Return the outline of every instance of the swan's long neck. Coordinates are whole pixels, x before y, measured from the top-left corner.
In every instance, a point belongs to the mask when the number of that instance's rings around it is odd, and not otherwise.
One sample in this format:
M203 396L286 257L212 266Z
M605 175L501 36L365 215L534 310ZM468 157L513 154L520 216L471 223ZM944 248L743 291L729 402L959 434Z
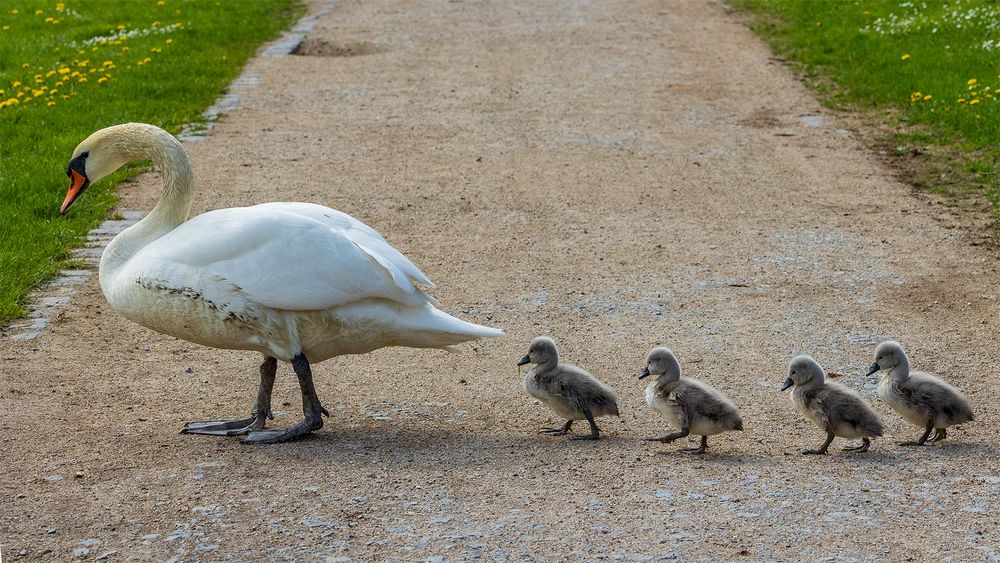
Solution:
M898 381L904 381L909 378L910 370L909 360L904 351L900 356L899 362L889 371L889 376Z
M129 124L116 131L106 141L109 150L116 150L122 163L134 160L150 160L162 170L164 184L160 199L151 212L136 224L116 236L103 253L100 266L101 286L105 288L105 279L144 247L166 234L186 221L193 201L193 173L185 150L173 136L158 128L136 124Z

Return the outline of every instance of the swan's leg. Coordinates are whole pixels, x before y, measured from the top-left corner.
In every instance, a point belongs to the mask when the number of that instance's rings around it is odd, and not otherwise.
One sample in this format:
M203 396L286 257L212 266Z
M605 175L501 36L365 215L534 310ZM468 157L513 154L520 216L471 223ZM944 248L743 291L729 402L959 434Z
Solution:
M703 435L701 438L700 447L694 448L683 448L679 450L681 452L695 454L702 454L706 452L707 448L707 436Z
M937 428L933 437L930 438L927 442L929 443L942 441L946 439L947 435L946 428Z
M923 446L934 429L934 421L932 420L927 423L924 434L916 441L909 441L901 442L897 445L906 446Z
M858 446L846 447L842 448L842 451L849 452L861 453L866 452L870 449L871 442L869 438L863 436L862 440L862 444Z
M584 413L590 425L591 431L590 435L574 436L569 439L573 440L598 440L600 435L600 431L595 422L592 413L589 409L585 409Z
M293 358L292 364L299 381L303 404L303 411L305 419L301 422L287 429L259 430L250 432L244 440L244 443L264 444L284 442L307 434L319 429L323 426L322 415L329 416L329 412L322 407L314 387L311 369L308 361L302 353Z
M271 410L271 397L276 371L277 362L275 358L267 356L260 367L260 382L256 402L249 418L234 420L211 420L188 422L180 433L216 435L240 435L264 428L266 418L274 419Z
M828 431L826 440L820 448L816 449L811 449L803 450L802 453L807 455L812 454L822 455L827 453L828 448L834 439L835 437L834 433Z
M543 428L539 429L538 434L545 434L555 436L568 434L570 430L574 420L567 420L565 424L560 428Z

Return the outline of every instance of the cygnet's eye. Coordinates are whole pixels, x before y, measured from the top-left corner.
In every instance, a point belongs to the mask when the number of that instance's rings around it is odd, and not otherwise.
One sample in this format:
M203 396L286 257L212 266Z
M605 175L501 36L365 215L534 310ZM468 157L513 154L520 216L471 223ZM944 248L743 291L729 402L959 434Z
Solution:
M794 370L792 370L791 373L791 375L796 375L796 371Z

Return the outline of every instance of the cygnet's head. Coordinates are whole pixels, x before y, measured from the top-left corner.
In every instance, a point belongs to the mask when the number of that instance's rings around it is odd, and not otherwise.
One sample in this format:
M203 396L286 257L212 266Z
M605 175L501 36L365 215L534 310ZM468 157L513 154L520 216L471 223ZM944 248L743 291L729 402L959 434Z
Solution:
M518 361L516 365L535 364L545 364L551 362L558 362L558 355L555 343L551 338L545 337L537 337L531 343L527 354Z
M807 355L800 355L792 359L789 365L788 372L788 377L781 388L782 392L793 385L800 386L815 382L822 383L825 381L825 373L823 369L814 359Z
M649 351L646 357L646 365L637 378L642 379L650 375L658 377L665 376L669 379L675 380L680 378L681 370L679 363L672 351L665 347L656 347Z
M876 347L875 354L875 361L870 367L866 375L871 375L882 370L890 370L904 361L906 357L901 345L895 341L886 341L881 343Z

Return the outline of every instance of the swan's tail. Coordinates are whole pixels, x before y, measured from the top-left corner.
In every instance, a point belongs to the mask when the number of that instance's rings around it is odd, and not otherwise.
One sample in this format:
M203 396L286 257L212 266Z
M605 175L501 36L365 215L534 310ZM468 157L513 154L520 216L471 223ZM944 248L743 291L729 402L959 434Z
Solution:
M472 323L457 318L437 309L429 304L419 307L412 307L384 301L375 302L369 301L362 305L339 308L337 315L342 321L368 323L378 327L385 339L393 345L420 348L443 348L476 339L505 336L501 330Z

